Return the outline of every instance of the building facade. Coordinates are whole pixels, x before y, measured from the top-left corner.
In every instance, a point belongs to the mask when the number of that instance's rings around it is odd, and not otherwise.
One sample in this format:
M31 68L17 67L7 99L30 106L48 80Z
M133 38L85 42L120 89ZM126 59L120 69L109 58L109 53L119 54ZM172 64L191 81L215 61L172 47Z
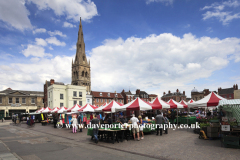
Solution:
M124 104L126 104L132 101L133 99L134 101L134 96L136 95L132 94L130 90L127 92L125 92L124 88L123 91L121 93L124 99Z
M76 52L75 59L76 60L72 61L72 80L71 84L74 85L82 86L86 87L86 91L89 95L91 91L91 76L90 63L90 59L88 62L85 52L85 46L83 34L81 21L81 17L80 19L80 22L78 34L78 38L76 46Z
M136 93L134 96L135 99L139 97L140 98L143 100L148 102L151 101L151 97L150 99L148 93L144 92L146 91L140 91L140 89L138 89L137 88Z
M209 91L209 89L205 89L202 91L198 91L194 86L194 88L191 92L191 98L195 101L197 101L203 98L212 92L218 93L215 91Z
M92 99L92 95L88 94L86 96L86 102L89 104L93 105Z
M150 94L149 97L151 100L150 99L151 103L155 98L159 97L158 96L154 94Z
M48 107L52 109L55 107L60 107L65 106L63 107L69 108L73 107L75 104L79 104L80 106L84 106L86 103L86 87L81 86L69 85L65 85L53 84L48 87Z
M17 114L22 113L26 113L33 112L43 107L44 105L44 96L43 92L37 91L29 91L17 90L13 90L10 88L7 89L2 91L0 91L0 119L7 116L12 116L12 113Z
M236 84L237 85L234 84L232 88L226 88L224 89L220 88L222 87L218 88L218 95L222 96L223 98L230 99L234 99L234 91L237 90L238 90L238 85Z
M54 81L56 80L52 79L49 81L46 80L44 86L44 108L48 107L48 87L53 84L64 85L64 83L60 82L56 82Z
M164 91L162 98L161 96L161 99L166 102L170 100L171 99L175 100L176 102L180 102L182 100L186 101L186 97L187 98L185 94L185 92L184 90L182 94L177 88L176 92L171 93L170 89L168 92L168 93L167 95Z
M122 95L121 94L121 93L104 92L92 91L91 92L92 97L93 105L97 105L95 106L99 107L105 103L109 103L114 100L117 102L124 104L124 99Z
M234 99L240 99L240 90L234 90Z

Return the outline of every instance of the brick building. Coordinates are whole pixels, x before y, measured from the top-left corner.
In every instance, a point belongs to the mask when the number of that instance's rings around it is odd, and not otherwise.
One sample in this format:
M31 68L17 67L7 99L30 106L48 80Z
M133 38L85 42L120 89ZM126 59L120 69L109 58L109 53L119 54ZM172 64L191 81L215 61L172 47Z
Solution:
M133 99L134 101L134 96L136 95L132 94L130 90L127 92L124 91L124 88L123 91L121 93L124 99L124 104L126 104L132 101Z
M144 92L146 91L140 91L140 89L138 89L137 88L136 93L134 97L135 99L139 97L140 98L143 100L148 102L151 101L151 97L150 99L148 93Z
M171 99L176 100L174 101L180 102L182 100L186 101L186 97L185 92L184 90L182 94L177 88L176 92L171 93L170 89L168 92L168 93L167 95L164 91L162 98L161 96L161 99L166 102L170 100Z
M47 79L44 85L44 108L48 107L48 87L52 85L53 84L64 85L64 83L60 82L55 82L54 79L49 80L51 81L47 81Z
M99 107L105 103L109 103L114 100L117 102L124 104L124 99L122 95L120 94L122 93L103 92L95 91L91 91L92 98L92 102L94 106L95 104L98 108Z
M218 88L218 95L222 96L223 98L230 99L234 99L234 91L237 90L238 90L238 85L236 84L237 85L234 84L232 88L226 88L224 89L220 88L222 87Z
M151 103L156 97L157 99L158 95L152 94L150 94L149 97L151 100L150 99Z

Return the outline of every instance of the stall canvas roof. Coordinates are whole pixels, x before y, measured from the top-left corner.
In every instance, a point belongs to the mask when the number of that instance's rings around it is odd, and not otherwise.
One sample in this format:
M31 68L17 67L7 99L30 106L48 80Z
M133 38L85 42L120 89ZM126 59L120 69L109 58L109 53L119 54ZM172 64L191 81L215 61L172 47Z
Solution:
M190 103L196 102L192 99L187 102Z
M152 107L153 109L157 109L170 108L170 104L169 104L166 102L162 100L158 97L154 99L151 103L152 103Z
M122 106L124 105L113 100L112 102L105 106L102 110L102 111L106 112L107 111L111 111L109 112L115 113L116 112L115 108L118 107Z
M95 107L90 104L86 104L86 105L82 107L77 111L82 112L95 112L95 109L97 109L97 107Z
M48 107L46 108L42 111L40 112L43 113L50 113L52 110Z
M45 108L44 107L35 112L37 113L41 113L41 110L42 112Z
M202 99L192 103L188 103L190 104L188 105L190 108L199 107L216 107L218 104L220 100L226 100L226 99L220 96L213 92L211 92L211 93L207 95L207 96Z
M60 109L57 107L56 107L52 109L51 113L53 113L57 111L58 110Z
M74 106L68 109L67 108L67 112L78 112L78 110L82 107L80 105L76 104Z
M104 103L104 104L96 109L95 108L95 112L102 112L102 109L106 107L107 103Z
M185 107L181 104L172 99L171 98L168 102L170 105L172 109L184 108Z
M178 102L184 106L184 108L188 108L188 103L186 101L182 100L180 102Z
M61 107L60 109L55 112L58 113L62 113L68 109L65 107Z
M152 110L152 105L148 104L148 103L138 97L139 98L137 98L134 100L122 106L116 107L116 109L115 107L116 111L120 111L133 110Z

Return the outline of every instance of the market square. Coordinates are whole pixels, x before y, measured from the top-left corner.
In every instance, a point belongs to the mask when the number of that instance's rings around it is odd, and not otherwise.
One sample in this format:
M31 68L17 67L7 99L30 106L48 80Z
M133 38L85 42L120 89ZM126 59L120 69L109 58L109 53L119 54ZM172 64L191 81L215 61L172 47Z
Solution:
M131 159L239 159L240 139L240 90L238 86L240 82L239 72L240 64L240 11L240 0L207 1L145 0L132 1L112 0L101 1L93 0L9 0L0 2L0 138L0 160L83 159Z

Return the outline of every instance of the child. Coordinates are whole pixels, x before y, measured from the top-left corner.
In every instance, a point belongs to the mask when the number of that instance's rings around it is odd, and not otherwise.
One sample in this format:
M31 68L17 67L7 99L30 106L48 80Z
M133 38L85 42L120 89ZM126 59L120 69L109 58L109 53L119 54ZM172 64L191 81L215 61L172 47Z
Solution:
M72 123L73 133L76 133L76 128L78 123L75 115L71 116L73 117L70 122Z

